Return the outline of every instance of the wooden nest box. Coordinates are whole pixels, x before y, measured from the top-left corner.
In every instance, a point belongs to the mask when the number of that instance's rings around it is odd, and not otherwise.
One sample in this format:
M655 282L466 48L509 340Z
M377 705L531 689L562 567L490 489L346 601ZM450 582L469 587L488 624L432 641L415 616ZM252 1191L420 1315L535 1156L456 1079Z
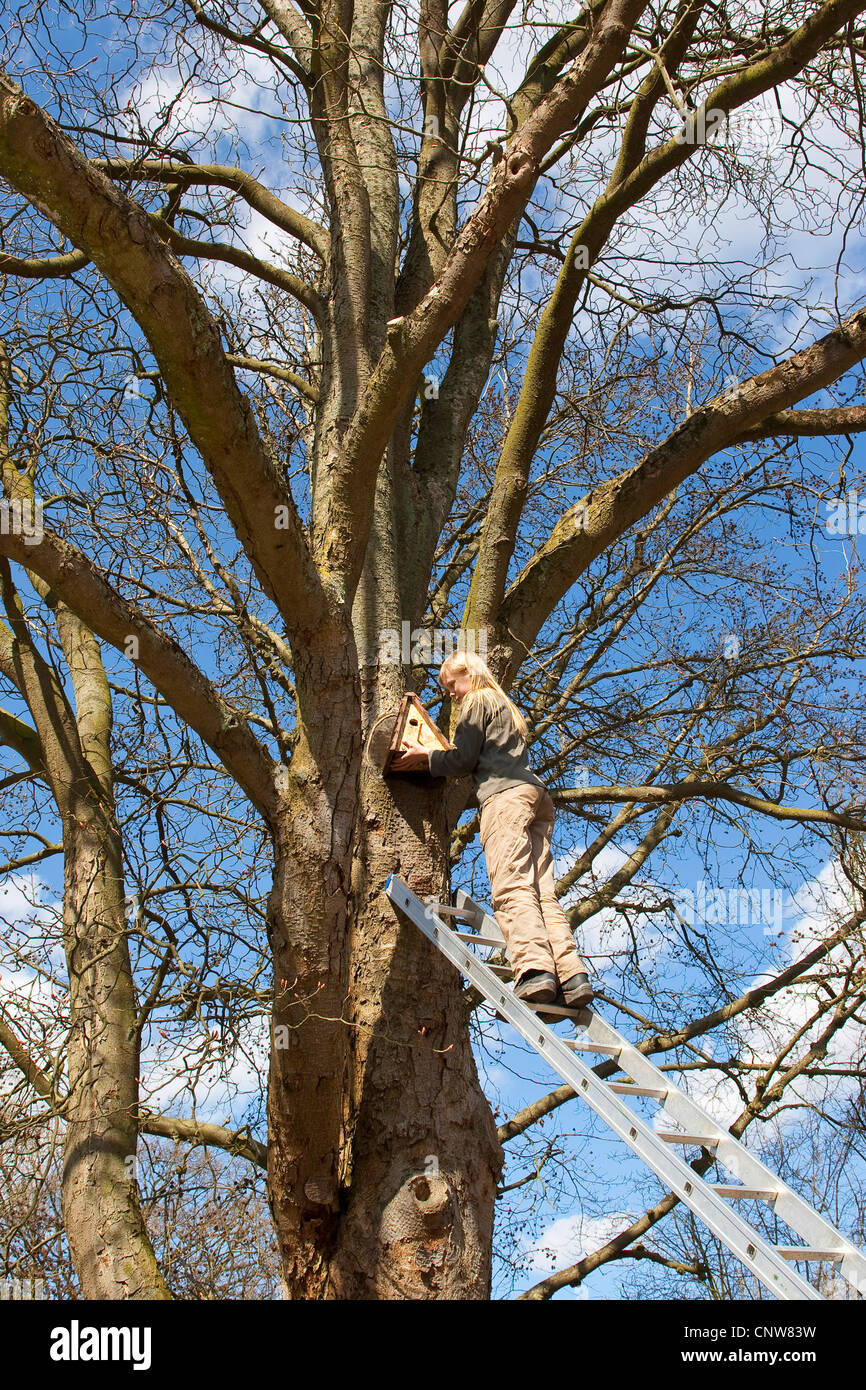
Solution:
M391 773L391 764L394 758L404 752L427 752L438 749L449 750L453 747L439 729L415 693L407 693L403 697L396 713L383 715L374 724L367 741L365 756L369 764L377 768L383 777L419 774Z

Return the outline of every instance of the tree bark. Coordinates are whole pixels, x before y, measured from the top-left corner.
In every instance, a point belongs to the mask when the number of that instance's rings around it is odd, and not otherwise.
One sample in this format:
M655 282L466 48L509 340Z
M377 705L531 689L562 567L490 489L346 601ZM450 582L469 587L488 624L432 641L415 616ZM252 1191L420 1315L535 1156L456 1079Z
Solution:
M447 826L442 791L403 778L386 781L362 764L359 669L346 659L356 649L350 631L330 649L320 642L316 656L321 697L307 717L286 778L285 811L275 829L275 873L268 914L275 984L269 1101L269 1189L290 1298L344 1299L486 1298L489 1294L493 1206L502 1153L473 1061L459 975L381 895L389 874L400 873L419 894L445 897L448 891ZM399 667L382 672L383 690L374 703L388 705L401 681Z
M125 922L121 846L117 829L87 797L73 800L64 817L64 935L70 982L70 1030L67 1054L69 1097L66 1113L62 1190L63 1223L85 1299L167 1299L171 1295L158 1267L139 1206L136 1173L138 1117L139 1038Z
M490 1109L480 1085L472 1053L459 973L380 893L390 873L398 873L418 895L448 899L447 829L443 793L412 779L384 780L365 770L354 873L351 984L347 1013L352 1022L346 1136L351 1161L345 1176L344 1210L331 1261L328 1296L343 1299L485 1299L489 1297L494 1203L503 1157Z

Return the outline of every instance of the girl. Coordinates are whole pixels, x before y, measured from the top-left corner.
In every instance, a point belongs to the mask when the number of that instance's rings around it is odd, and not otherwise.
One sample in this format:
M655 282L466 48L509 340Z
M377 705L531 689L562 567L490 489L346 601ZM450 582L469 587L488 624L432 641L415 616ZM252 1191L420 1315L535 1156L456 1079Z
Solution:
M440 687L463 705L454 736L455 749L403 754L392 762L393 771L429 770L433 776L457 777L472 773L480 809L480 836L490 879L493 912L502 930L515 981L515 994L531 1004L562 1003L575 1008L585 1007L594 996L567 919L555 895L551 840L555 806L542 782L529 769L526 750L527 724L480 656L472 652L454 652L443 662L439 674Z

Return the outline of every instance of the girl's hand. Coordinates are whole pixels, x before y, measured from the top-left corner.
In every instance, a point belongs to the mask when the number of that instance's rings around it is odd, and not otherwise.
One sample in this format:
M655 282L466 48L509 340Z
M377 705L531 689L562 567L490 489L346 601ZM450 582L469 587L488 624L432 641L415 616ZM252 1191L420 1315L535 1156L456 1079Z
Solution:
M425 752L404 752L393 758L389 770L400 772L429 771L429 755Z

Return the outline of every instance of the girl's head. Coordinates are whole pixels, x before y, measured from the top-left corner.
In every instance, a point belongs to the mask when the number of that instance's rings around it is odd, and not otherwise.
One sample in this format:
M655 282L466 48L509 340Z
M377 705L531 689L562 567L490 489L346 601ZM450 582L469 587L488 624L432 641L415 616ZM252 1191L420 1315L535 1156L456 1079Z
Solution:
M465 699L466 707L477 703L494 705L503 700L509 711L513 725L525 740L528 732L523 716L498 683L484 660L473 651L455 651L448 656L439 668L439 686L454 699Z

